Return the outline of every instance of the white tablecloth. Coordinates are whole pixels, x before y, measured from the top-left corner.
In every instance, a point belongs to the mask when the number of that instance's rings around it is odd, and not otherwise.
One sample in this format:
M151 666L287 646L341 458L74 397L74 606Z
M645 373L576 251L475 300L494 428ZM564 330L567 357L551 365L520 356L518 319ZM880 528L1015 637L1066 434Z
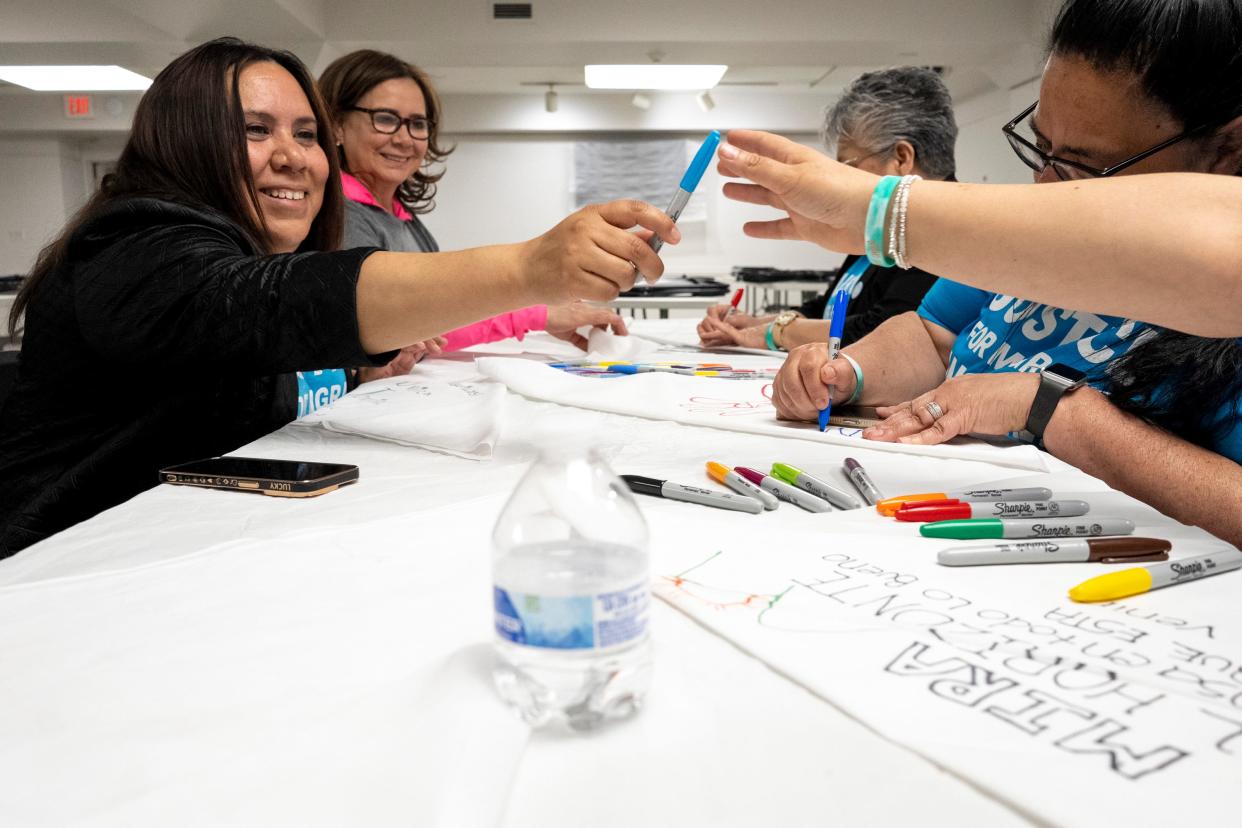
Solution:
M840 466L840 447L593 412L508 395L503 431L490 459L481 461L316 429L288 427L239 450L238 454L357 463L360 482L316 499L296 500L161 485L0 564L0 825L749 825L1029 825L1045 817L1018 808L833 705L663 602L655 606L656 673L648 706L636 719L588 736L545 731L528 736L491 696L486 677L490 616L490 525L541 441L578 440L599 450L615 470L702 484L706 459L760 467L782 457L825 475ZM890 494L968 484L1054 482L1059 489L1100 494L1106 487L1048 457L1050 473L1034 474L973 461L896 454L850 449ZM675 518L726 538L744 520L764 520L778 542L782 529L832 534L877 530L874 512L807 515L788 507L756 518L643 498L656 528ZM417 374L430 382L481 381L468 354L421 365ZM653 541L656 574L678 563Z

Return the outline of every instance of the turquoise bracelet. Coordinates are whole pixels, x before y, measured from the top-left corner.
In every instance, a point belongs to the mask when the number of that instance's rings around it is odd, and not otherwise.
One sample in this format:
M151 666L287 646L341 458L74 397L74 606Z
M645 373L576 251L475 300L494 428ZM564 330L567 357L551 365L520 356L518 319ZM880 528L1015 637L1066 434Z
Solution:
M872 264L886 268L895 266L895 260L887 255L884 237L885 224L892 196L901 179L897 176L884 176L877 184L873 192L867 213L865 229L865 246L867 257Z
M779 351L780 349L776 344L773 337L773 323L769 323L766 327L765 340L767 348L772 351Z

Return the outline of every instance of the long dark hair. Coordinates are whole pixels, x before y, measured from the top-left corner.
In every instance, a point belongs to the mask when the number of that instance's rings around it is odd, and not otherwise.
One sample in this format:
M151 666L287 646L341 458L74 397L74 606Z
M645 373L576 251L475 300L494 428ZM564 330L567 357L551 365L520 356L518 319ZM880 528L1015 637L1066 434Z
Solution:
M396 199L413 214L424 214L433 210L436 185L444 175L444 169L434 173L428 168L443 161L455 148L440 144L439 135L442 107L439 97L428 76L418 67L390 54L372 50L358 50L341 57L329 65L320 76L319 87L336 123L340 123L361 98L378 85L388 80L408 78L418 85L425 99L426 115L430 123L425 162L397 190ZM339 161L342 169L350 172L342 145L339 149Z
M71 238L108 205L125 198L150 197L217 211L240 227L257 252L269 253L268 232L260 210L249 163L238 78L243 68L258 62L273 62L288 70L305 93L319 125L317 140L329 160L330 172L321 207L298 251L337 249L343 233L343 202L328 113L306 67L292 54L225 37L207 42L181 55L160 72L139 103L128 140L119 159L116 170L65 227L60 236L43 249L16 298L9 317L10 334L16 333L17 323L46 277L63 265Z
M1122 70L1133 74L1146 94L1180 120L1183 129L1207 127L1206 135L1242 114L1242 0L1068 0L1059 11L1049 39L1049 53L1081 57L1102 70ZM1210 448L1238 424L1238 399L1242 392L1242 347L1236 339L1203 338L1165 329L1157 329L1105 368L1114 404L1148 419L1190 441Z

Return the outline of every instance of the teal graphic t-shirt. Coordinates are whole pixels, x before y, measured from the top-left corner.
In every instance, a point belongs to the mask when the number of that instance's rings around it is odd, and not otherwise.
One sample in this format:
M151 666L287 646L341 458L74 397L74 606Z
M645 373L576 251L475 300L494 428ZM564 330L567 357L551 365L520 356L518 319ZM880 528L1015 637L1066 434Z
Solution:
M297 372L298 394L298 404L297 417L302 418L322 407L327 406L347 393L346 375L344 369L330 369L307 372Z
M942 278L928 292L918 310L920 316L956 334L946 374L950 378L963 374L1014 371L1037 372L1054 363L1066 364L1087 372L1096 386L1107 385L1101 370L1104 365L1121 356L1132 346L1146 328L1145 323L1113 316L1102 316L1086 311L1066 310L1010 296L992 293L962 285Z
M919 316L956 334L946 373L946 379L964 374L1014 371L1037 372L1055 362L1072 366L1088 373L1088 381L1100 390L1109 391L1111 386L1103 369L1106 364L1122 356L1141 339L1157 331L1143 322L1081 311L1063 309L1010 296L980 290L941 278L930 288L918 310ZM1210 449L1242 463L1242 421L1233 418L1242 408L1242 400L1234 400L1217 413L1214 421L1221 424L1222 433ZM1233 419L1233 424L1225 430L1226 419Z

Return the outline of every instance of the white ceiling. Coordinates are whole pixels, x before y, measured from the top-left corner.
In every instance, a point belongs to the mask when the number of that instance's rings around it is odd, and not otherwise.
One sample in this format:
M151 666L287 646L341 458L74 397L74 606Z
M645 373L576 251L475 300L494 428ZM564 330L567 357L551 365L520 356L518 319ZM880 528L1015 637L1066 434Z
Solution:
M586 0L534 0L532 21L493 21L491 0L458 0L438 3L385 0L1 0L0 5L0 63L116 63L151 77L188 46L225 33L294 51L317 73L336 57L364 46L391 52L427 68L445 95L543 94L542 82L560 83L562 94L582 94L582 66L588 62L639 63L655 52L667 63L727 63L724 86L748 94L813 95L826 99L864 69L901 64L944 65L949 86L958 102L1021 83L1038 71L1040 38L1054 0L787 0L627 0L621 3ZM5 86L0 93L12 95L36 94Z

